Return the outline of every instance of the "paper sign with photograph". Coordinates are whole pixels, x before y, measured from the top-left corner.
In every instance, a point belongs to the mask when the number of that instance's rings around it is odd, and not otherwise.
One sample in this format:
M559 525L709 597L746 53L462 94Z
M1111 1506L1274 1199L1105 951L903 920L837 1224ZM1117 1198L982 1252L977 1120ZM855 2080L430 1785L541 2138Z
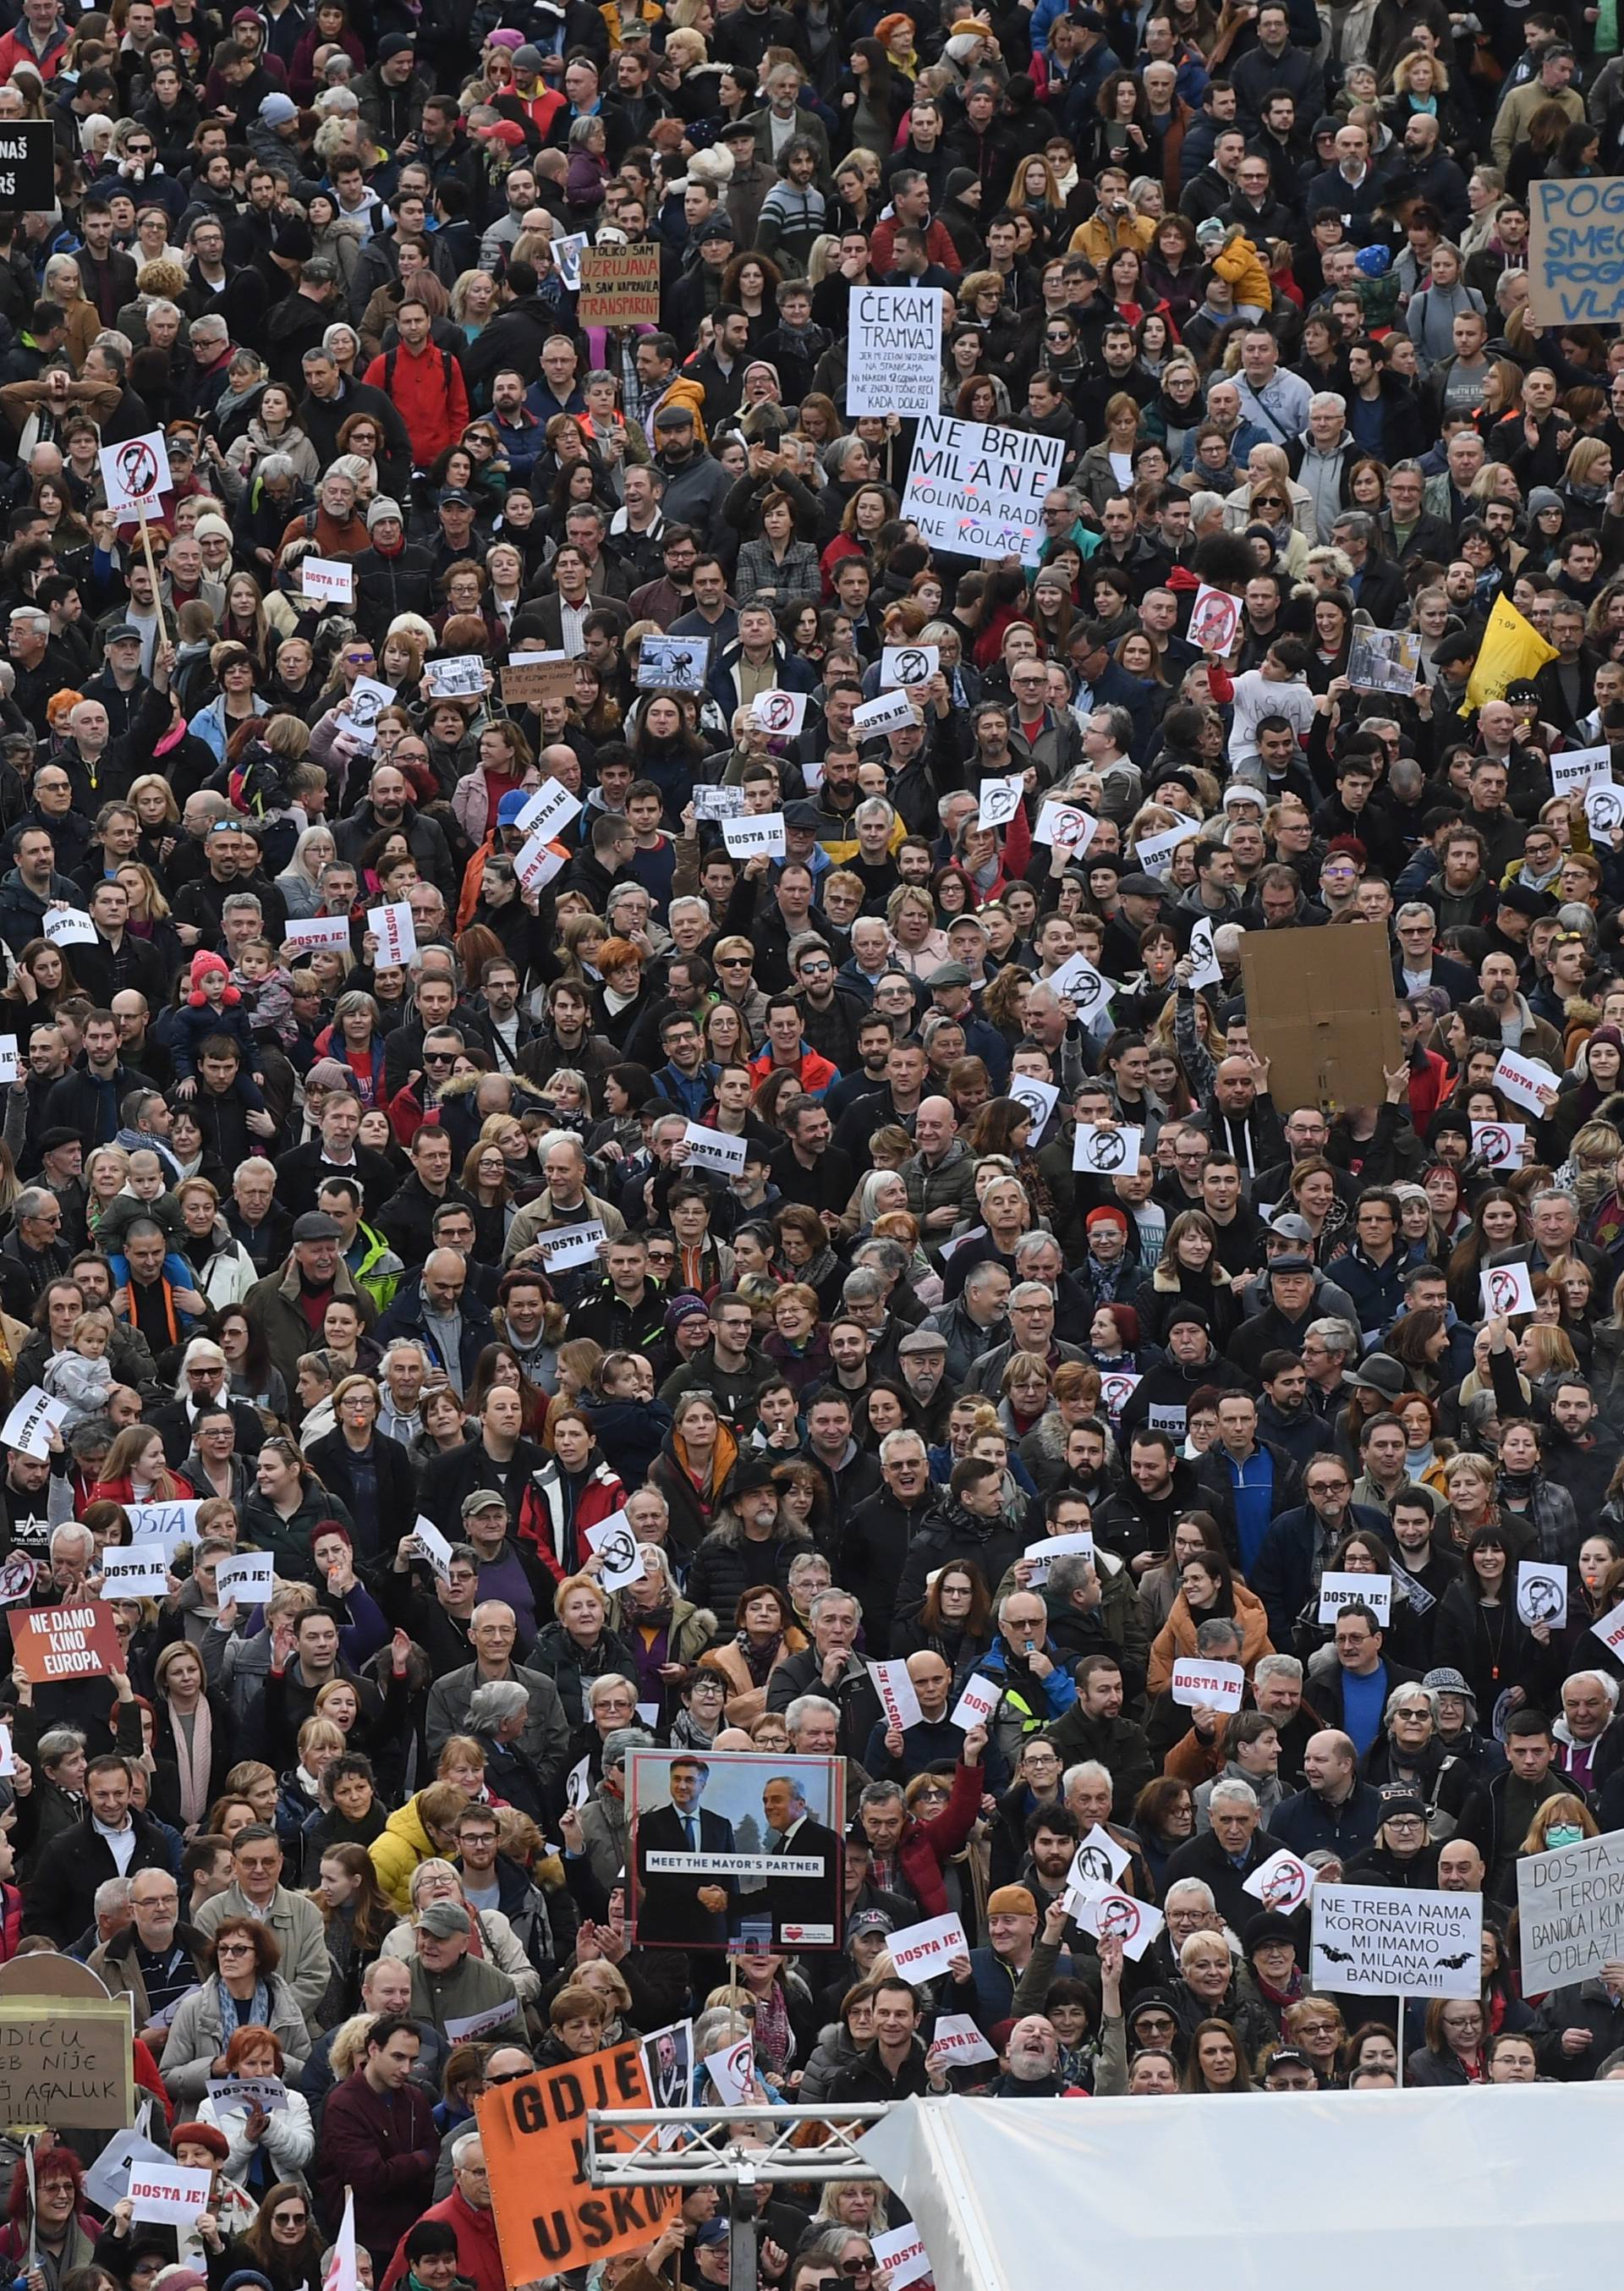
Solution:
M1058 864L1081 857L1097 832L1097 822L1081 806L1052 800L1043 801L1033 833L1033 842L1049 846L1056 854Z
M766 1930L772 1948L825 1949L837 1946L843 1929L841 1877L845 1804L845 1761L839 1757L736 1754L713 1758L683 1750L632 1750L626 1788L633 1837L630 1864L635 1937L639 1947L722 1949L744 1931Z
M1508 1317L1532 1314L1537 1307L1528 1265L1518 1263L1488 1267L1480 1274L1480 1292L1484 1317Z
M802 692L775 688L759 693L752 703L752 712L754 723L774 737L785 738L799 736L804 726L809 696Z
M1075 1171L1106 1177L1133 1176L1137 1170L1144 1132L1139 1127L1116 1127L1080 1123L1074 1136L1073 1168Z
M1415 691L1420 663L1420 638L1416 631L1381 628L1356 620L1351 637L1347 670L1348 681L1355 689L1406 697Z
M1234 646L1242 607L1242 598L1202 583L1198 588L1188 626L1187 640L1207 655L1226 656Z
M697 694L704 689L711 641L708 637L682 638L650 634L639 639L637 682L639 690L660 688Z
M1520 1167L1527 1132L1524 1125L1507 1121L1473 1121L1472 1126L1473 1150L1489 1168Z
M980 785L977 826L982 829L995 829L1006 826L1021 806L1025 786L1024 772L984 780Z
M1564 1567L1541 1562L1521 1560L1517 1564L1516 1609L1519 1620L1530 1628L1539 1624L1558 1630L1566 1624L1569 1601L1568 1571Z
M939 671L939 646L922 644L884 646L881 651L881 684L887 687L910 688L924 684Z

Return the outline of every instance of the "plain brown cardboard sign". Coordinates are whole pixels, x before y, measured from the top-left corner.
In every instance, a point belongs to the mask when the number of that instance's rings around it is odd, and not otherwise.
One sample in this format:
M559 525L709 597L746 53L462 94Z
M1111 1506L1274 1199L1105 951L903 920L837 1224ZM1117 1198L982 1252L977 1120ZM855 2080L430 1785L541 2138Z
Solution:
M581 285L577 311L577 324L624 326L643 323L658 326L660 315L660 260L658 249L650 245L583 250L580 261Z
M1250 1043L1270 1063L1269 1092L1282 1119L1293 1107L1311 1104L1325 1107L1379 1104L1386 1095L1385 1070L1398 1065L1402 1054L1387 931L1372 922L1308 929L1248 930L1242 938L1241 953Z

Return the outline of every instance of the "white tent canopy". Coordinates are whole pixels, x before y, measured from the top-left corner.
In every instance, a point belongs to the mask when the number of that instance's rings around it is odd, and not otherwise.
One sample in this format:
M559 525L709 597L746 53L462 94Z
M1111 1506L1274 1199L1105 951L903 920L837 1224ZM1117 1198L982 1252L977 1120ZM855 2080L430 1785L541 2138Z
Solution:
M1472 2291L1565 2291L1617 2264L1620 2207L1612 2160L1624 2124L1624 2082L1342 2094L1077 2099L908 2101L863 2135L860 2146L920 2225L938 2291L1024 2291L1089 2280L1135 2291L1263 2291L1310 2284L1315 2291L1364 2291L1395 2279L1472 2286Z

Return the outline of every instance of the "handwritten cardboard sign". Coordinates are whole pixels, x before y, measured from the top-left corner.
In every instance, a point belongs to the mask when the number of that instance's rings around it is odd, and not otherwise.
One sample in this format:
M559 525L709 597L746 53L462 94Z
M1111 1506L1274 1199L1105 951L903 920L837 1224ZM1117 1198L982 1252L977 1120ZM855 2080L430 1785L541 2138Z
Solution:
M584 247L579 257L580 292L576 317L581 326L603 326L616 327L659 324L661 293L659 249L652 245L630 245L623 247Z

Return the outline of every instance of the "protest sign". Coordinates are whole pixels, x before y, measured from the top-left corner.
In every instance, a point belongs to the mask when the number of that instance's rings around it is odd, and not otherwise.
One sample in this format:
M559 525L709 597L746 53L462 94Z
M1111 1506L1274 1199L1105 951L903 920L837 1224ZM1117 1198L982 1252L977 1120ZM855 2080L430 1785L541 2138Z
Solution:
M133 2221L189 2227L199 2215L209 2207L213 2184L213 2171L169 2164L155 2165L138 2159L131 2164L126 2193L131 2203Z
M51 1454L50 1433L59 1431L69 1404L47 1394L36 1385L14 1403L0 1430L0 1443L41 1459Z
M1473 1121L1472 1126L1473 1151L1490 1167L1520 1167L1527 1132L1524 1125L1506 1121L1483 1122Z
M570 293L579 293L581 285L580 258L591 243L589 234L583 231L555 238L551 241L551 253L560 277Z
M578 1265L596 1265L607 1236L603 1224L596 1219L568 1225L536 1234L535 1246L540 1250L548 1272L565 1270Z
M1375 1612L1380 1625L1386 1629L1391 1619L1392 1578L1383 1573L1363 1574L1329 1571L1322 1575L1317 1618L1320 1624L1333 1623L1338 1613L1351 1604L1364 1604Z
M1243 932L1241 945L1242 973L1252 1046L1271 1062L1269 1089L1274 1102L1285 1105L1379 1104L1386 1093L1385 1073L1403 1062L1387 926L1361 921L1330 932L1301 929Z
M120 2126L84 2175L83 2193L105 2212L110 2213L126 2194L131 2166L137 2162L165 2166L171 2159L166 2150L158 2148L135 2126Z
M906 419L937 415L941 403L944 290L936 286L865 286L852 292L848 301L846 411L848 416L896 414Z
M579 256L580 286L576 321L581 326L596 326L621 328L641 325L657 326L660 322L661 282L659 249L654 244L583 249Z
M1624 176L1572 178L1537 179L1529 185L1528 319L1534 327L1567 327L1576 324L1613 326L1624 318Z
M1064 862L1083 856L1097 831L1097 822L1081 806L1049 799L1042 804L1033 832L1033 842L1049 846Z
M285 927L284 944L305 953L329 951L343 953L350 951L351 944L351 925L344 916L317 916L290 920Z
M12 210L50 213L56 200L56 141L50 119L27 120L14 117L0 126L0 204Z
M1141 1128L1080 1123L1074 1134L1073 1170L1101 1176L1133 1175L1137 1171L1143 1136Z
M1166 880L1174 854L1185 843L1198 840L1202 833L1201 823L1192 820L1178 822L1173 827L1136 839L1133 856L1136 867L1161 880Z
M693 792L692 805L696 820L722 820L738 816L744 808L744 794L742 787L734 785L697 786Z
M1480 1274L1480 1291L1484 1317L1531 1314L1536 1308L1528 1265L1519 1263L1489 1267Z
M904 691L883 692L855 708L852 719L854 727L863 736L875 736L911 727L919 721L913 704Z
M1100 1403L1113 1427L1118 1421L1122 1409L1141 1380L1138 1373L1124 1371L1105 1371L1101 1378Z
M1031 1115L1032 1128L1029 1143L1035 1147L1041 1138L1059 1097L1058 1087L1036 1076L1018 1073L1012 1075L1006 1093L1025 1108Z
M932 2042L951 2064L968 2065L997 2059L996 2052L987 2042L972 2017L967 2014L939 2014L935 2022Z
M443 1581L449 1580L452 1545L434 1523L420 1513L414 1523L413 1533L419 1550L438 1579Z
M350 604L354 597L354 574L351 563L312 556L302 559L298 568L305 597L325 603Z
M170 491L173 482L164 432L159 430L100 447L98 457L108 507L122 519L135 518L144 521L159 514L162 495Z
M482 655L465 654L430 659L423 670L423 687L430 697L478 699L484 695L489 671Z
M1624 1659L1624 1604L1620 1604L1604 1617L1592 1623L1590 1627L1595 1636L1612 1652Z
M1313 1889L1312 1985L1328 1992L1431 1997L1480 1997L1480 1952L1483 1903L1481 1893L1320 1885Z
M881 684L887 687L911 687L923 684L937 672L939 666L939 647L935 644L884 646L881 650Z
M639 639L637 681L639 690L658 688L699 694L704 687L710 647L709 637L673 637L666 635L647 635Z
M1026 1547L1023 1558L1028 1570L1024 1587L1028 1589L1041 1588L1048 1583L1053 1561L1066 1556L1083 1556L1092 1563L1095 1556L1094 1537L1089 1531L1071 1531L1056 1535L1047 1536Z
M86 912L68 905L49 907L44 917L42 924L43 936L53 945L95 945L97 938L95 925Z
M980 785L977 828L994 829L1006 825L1020 808L1025 786L1025 774L1017 774L985 779Z
M699 2064L714 2086L719 2102L725 2106L747 2106L754 2096L753 2039L748 2036L736 2040L732 2045L703 2057Z
M962 557L1016 558L1025 564L1039 564L1043 543L1042 506L1046 494L1059 482L1065 451L1064 438L928 414L920 422L899 515L915 524L927 545Z
M548 697L571 697L575 688L575 667L574 660L565 652L533 655L510 660L500 671L502 698L507 706L534 706Z
M235 1554L216 1563L215 1580L217 1595L222 1606L233 1600L242 1608L261 1604L270 1598L275 1587L275 1555L261 1551Z
M876 2267L884 2271L887 2291L904 2291L903 2287L930 2276L931 2266L918 2224L910 2223L870 2239ZM997 2057L989 2046L985 2053L974 2057ZM958 2058L967 2057L961 2047Z
M60 1993L0 1996L0 2090L4 2095L4 2119L14 2124L47 2124L57 2129L115 2130L127 2128L134 2113L131 2022L128 1998L73 1997L69 2005Z
M585 2129L587 2110L647 2110L653 2102L639 2043L635 2039L590 2056L483 2092L475 2102L503 2268L510 2286L522 2285L647 2245L675 2215L681 2198L677 2189L641 2183L611 2190L592 2188L586 2174ZM616 2151L634 2145L633 2135L611 2122L599 2122L595 2136L600 2148Z
M418 948L410 904L404 901L366 911L366 924L376 941L375 967L408 967L415 960Z
M655 2109L674 2109L691 2105L694 2099L694 2026L691 2019L684 2019L653 2031L642 2038L643 2057ZM680 2126L668 2126L661 2129L658 2143L663 2148L684 2143L684 2133Z
M734 1137L690 1121L684 1136L686 1167L712 1169L728 1178L744 1174L746 1144L744 1137Z
M1543 1113L1547 1097L1556 1093L1558 1077L1549 1066L1540 1060L1525 1057L1512 1050L1503 1049L1492 1077L1492 1087L1506 1097L1536 1113Z
M1593 784L1612 782L1612 747L1605 744L1553 753L1549 760L1553 792L1564 795L1581 792Z
M144 1596L165 1597L169 1590L169 1572L166 1555L161 1543L138 1543L125 1547L105 1547L101 1561L101 1595L106 1598L138 1599Z
M969 1946L963 1925L956 1914L950 1913L897 1929L889 1937L888 1949L895 1973L916 1988L946 1969L953 1957L969 1954Z
M1208 655L1226 655L1234 645L1243 601L1235 594L1202 583L1198 588L1188 626L1188 641Z
M1351 686L1355 689L1409 697L1415 690L1420 662L1419 636L1414 631L1379 628L1363 620L1356 620L1352 633L1347 674Z
M540 890L567 866L568 856L561 847L543 834L529 837L513 858L514 872L523 891L527 893Z
M1165 1921L1160 1909L1112 1886L1081 1892L1071 1888L1065 1896L1078 1926L1099 1939L1120 1940L1126 1957L1137 1962L1160 1933Z
M1299 1908L1311 1892L1315 1874L1311 1867L1290 1852L1282 1849L1272 1855L1244 1880L1241 1890L1258 1900L1266 1909L1287 1915Z
M1543 1625L1556 1630L1566 1623L1569 1602L1569 1582L1567 1568L1541 1562L1522 1560L1517 1563L1516 1611L1519 1620L1526 1626Z
M162 1543L167 1557L172 1560L180 1543L195 1539L199 1499L189 1499L142 1505L128 1504L125 1507L131 1523L133 1541Z
M1174 1662L1171 1678L1171 1699L1175 1704L1190 1708L1203 1708L1226 1714L1239 1709L1245 1686L1245 1673L1241 1665L1182 1657Z
M888 1728L903 1732L921 1723L922 1712L904 1659L886 1660L870 1660L866 1666L880 1703Z
M950 1715L953 1723L965 1731L989 1724L1001 1700L1002 1690L999 1684L982 1674L972 1672L967 1678L959 1700Z
M1101 1887L1114 1887L1130 1864L1130 1854L1097 1822L1081 1841L1072 1861L1066 1885L1080 1893Z
M583 1531L591 1549L601 1564L599 1579L603 1590L611 1593L642 1580L647 1572L637 1537L623 1508Z
M357 746L368 750L375 746L377 720L382 710L394 703L395 689L374 679L358 676L340 709L345 732Z
M519 2008L513 1999L504 1999L467 2015L446 2017L445 2030L447 2038L454 2043L475 2040L498 2029L511 2028L519 2014Z
M1078 1017L1087 1021L1106 1006L1113 984L1090 963L1087 957L1079 953L1059 966L1045 982L1062 1001L1070 1001Z
M1214 927L1210 918L1201 917L1193 927L1188 945L1189 956L1193 966L1190 981L1191 987L1197 990L1221 984L1223 976L1221 966L1216 954L1214 940Z
M747 859L760 855L782 858L786 853L785 823L782 811L763 814L742 815L721 822L725 848L731 856Z
M230 2077L207 2079L208 2096L217 2108L240 2108L245 2110L257 2104L267 2115L287 2109L287 2087L277 2077L261 2078Z
M10 1619L14 1659L23 1676L36 1684L58 1682L68 1678L112 1675L124 1667L111 1609L100 1600L81 1599L58 1606L28 1610Z
M1588 824L1593 837L1615 838L1624 823L1624 788L1610 781L1591 783L1584 791L1583 806Z
M514 824L531 840L551 839L575 822L583 809L583 799L558 779L548 777L527 796Z
M1624 1831L1613 1831L1543 1853L1520 1856L1516 1863L1523 1994L1531 1998L1555 1988L1572 1986L1598 1975L1604 1965L1624 1958Z
M808 701L807 693L774 688L758 694L752 703L752 711L753 722L775 737L787 738L798 736L803 728Z
M19 1074L19 1050L17 1035L12 1034L0 1034L0 1084L15 1082Z

